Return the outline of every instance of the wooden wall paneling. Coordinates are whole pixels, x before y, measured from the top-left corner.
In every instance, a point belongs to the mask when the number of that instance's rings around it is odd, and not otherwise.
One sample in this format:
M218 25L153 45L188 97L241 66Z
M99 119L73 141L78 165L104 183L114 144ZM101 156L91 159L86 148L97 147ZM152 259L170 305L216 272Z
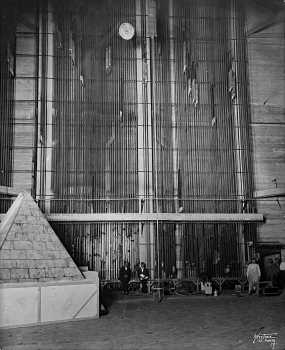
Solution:
M272 188L275 179L278 187L284 187L285 183L285 73L284 65L285 57L285 45L284 36L285 30L283 22L272 26L258 33L248 37L248 53L249 61L248 66L250 81L251 107L252 119L252 134L254 169L254 175L255 189L260 191ZM285 243L284 226L284 200L279 199L280 207L276 200L257 200L257 210L265 214L266 220L264 225L259 226L259 240L264 241L279 241ZM255 13L256 19L258 16L257 9Z

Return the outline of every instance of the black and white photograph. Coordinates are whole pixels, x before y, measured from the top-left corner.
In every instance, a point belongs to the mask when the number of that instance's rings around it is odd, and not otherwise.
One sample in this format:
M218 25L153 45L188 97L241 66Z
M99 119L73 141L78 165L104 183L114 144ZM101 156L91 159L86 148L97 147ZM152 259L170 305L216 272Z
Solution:
M285 350L285 0L0 0L0 350Z

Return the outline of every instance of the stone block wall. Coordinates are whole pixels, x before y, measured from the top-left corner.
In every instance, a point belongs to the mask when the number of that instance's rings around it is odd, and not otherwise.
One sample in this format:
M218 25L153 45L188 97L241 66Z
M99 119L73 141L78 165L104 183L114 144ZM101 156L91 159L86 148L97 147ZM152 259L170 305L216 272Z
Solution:
M74 280L83 279L83 276L57 236L32 198L28 193L21 193L7 213L0 226L0 282L7 282L66 280Z

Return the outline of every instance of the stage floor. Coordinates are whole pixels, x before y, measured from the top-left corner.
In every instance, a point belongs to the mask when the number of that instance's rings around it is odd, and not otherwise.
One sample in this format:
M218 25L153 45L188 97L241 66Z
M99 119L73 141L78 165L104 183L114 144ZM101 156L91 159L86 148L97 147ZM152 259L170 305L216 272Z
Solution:
M194 350L229 350L233 349L242 350L272 350L270 343L266 342L263 334L270 334L272 339L274 332L276 340L275 350L285 350L285 292L281 295L273 297L238 296L226 295L216 297L198 296L175 296L166 298L160 303L155 303L151 297L146 298L129 296L119 298L112 304L109 314L98 319L10 329L0 330L0 338L1 350L64 350L86 350L123 349L134 350L138 349L165 350L185 349ZM259 332L259 336L254 343L254 335Z

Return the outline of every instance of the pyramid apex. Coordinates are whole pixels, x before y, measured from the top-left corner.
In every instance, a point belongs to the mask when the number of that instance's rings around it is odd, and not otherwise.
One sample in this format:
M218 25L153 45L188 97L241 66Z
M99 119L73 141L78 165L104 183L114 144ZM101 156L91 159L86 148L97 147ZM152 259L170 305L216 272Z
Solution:
M34 200L29 192L21 191L6 214L0 226L0 282L40 281L61 280L67 279L74 280L84 278L76 265L70 256ZM6 267L2 269L1 266Z

